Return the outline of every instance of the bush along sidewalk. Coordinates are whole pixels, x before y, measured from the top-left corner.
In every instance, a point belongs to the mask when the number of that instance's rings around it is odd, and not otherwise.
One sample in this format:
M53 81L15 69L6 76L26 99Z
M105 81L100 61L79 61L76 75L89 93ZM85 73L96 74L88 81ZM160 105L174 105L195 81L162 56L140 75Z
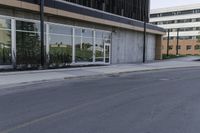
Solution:
M169 55L163 54L162 56L164 60L167 59L171 59L183 57L186 57L186 55Z

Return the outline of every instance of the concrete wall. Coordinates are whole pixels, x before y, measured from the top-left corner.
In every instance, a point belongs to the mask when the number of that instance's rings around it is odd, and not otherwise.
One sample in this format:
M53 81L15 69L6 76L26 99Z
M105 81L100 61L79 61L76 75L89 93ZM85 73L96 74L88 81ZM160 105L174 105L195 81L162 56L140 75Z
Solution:
M122 29L114 29L114 31L112 34L112 62L110 63L114 64L131 63L142 62L143 58L143 33L141 32L134 31ZM149 61L155 60L156 42L156 36L154 35L148 34L146 38L146 60Z

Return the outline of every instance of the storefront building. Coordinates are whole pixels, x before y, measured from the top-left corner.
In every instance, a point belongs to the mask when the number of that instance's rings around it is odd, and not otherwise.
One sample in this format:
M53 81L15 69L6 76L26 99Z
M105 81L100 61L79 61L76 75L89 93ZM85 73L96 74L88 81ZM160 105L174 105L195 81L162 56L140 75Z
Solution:
M120 17L117 11L117 15L94 9L79 5L79 3L75 4L70 2L66 2L61 0L48 0L45 4L44 12L45 14L44 33L45 37L45 63L52 67L56 66L73 65L105 64L131 63L142 62L143 50L143 27L144 24L141 20L145 19L138 16L135 16L138 20L134 20L132 15L126 17L122 14L127 14L125 8ZM38 67L41 63L41 43L40 10L40 6L37 0L1 0L0 3L0 68L15 67ZM161 37L164 33L164 30L153 25L147 24L146 49L146 60L149 61L161 58ZM106 9L106 4L105 2L101 8Z

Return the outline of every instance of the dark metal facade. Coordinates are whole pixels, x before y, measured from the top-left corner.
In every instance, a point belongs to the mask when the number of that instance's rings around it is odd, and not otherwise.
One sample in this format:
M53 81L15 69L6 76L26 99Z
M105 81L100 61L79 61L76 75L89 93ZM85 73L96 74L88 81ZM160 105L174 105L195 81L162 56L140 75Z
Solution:
M100 10L114 14L130 18L142 21L144 21L144 11L146 14L146 18L147 22L149 20L150 0L62 0L65 1L77 4L88 7ZM45 0L46 5L49 5L54 4L55 0ZM34 3L39 4L40 0L20 0L23 1L30 2Z
M124 3L128 3L128 1L132 1L129 3L131 3L135 1L136 5L138 3L136 2L141 3L137 6L133 4L131 7L129 4L125 6L126 8L127 9L123 12L127 14L132 14L132 18L131 15L128 17L122 14L122 15L126 17L122 17L114 15L112 14L117 14L117 12L108 14L106 13L105 12L111 12L112 10L111 8L110 11L103 10L106 11L102 13L101 9L96 10L92 10L88 8L83 8L87 6L87 5L90 7L90 4L86 4L86 6L84 6L84 2L89 0L73 0L73 1L78 3L74 4L70 4L73 3L72 0L64 3L56 0L45 0L45 6L62 10L76 13L98 18L117 22L135 26L143 28L144 27L144 23L142 21L144 21L144 16L146 16L146 22L150 21L149 20L149 0L146 0L146 4L146 5L142 3L145 2L145 0L107 0L108 1L115 1L115 3L116 5L123 7L123 6L118 3L119 4L116 4L117 2L118 1L127 1ZM166 31L162 28L147 23L147 25L146 25L148 29L156 30L159 31L164 32ZM19 0L21 1L28 2L36 4L40 4L40 0ZM135 11L135 13L127 13L130 12L129 9ZM111 5L108 5L111 7L117 9L116 6ZM96 1L104 1L102 0L92 0L93 2ZM77 6L78 5L83 5L83 7ZM144 9L146 9L146 12L144 12ZM95 5L98 7L102 7L98 5L99 6ZM95 8L96 7L92 7L90 8ZM96 4L91 4L94 5ZM131 18L133 19L128 19ZM139 20L141 21L137 21L138 20ZM135 6L135 10L134 8Z
M78 4L89 7L96 9L97 9L108 12L119 15L134 19L142 21L144 21L144 17L144 12L146 12L146 16L145 14L146 18L147 16L146 20L148 20L149 8L149 1L151 0L64 0L66 1Z

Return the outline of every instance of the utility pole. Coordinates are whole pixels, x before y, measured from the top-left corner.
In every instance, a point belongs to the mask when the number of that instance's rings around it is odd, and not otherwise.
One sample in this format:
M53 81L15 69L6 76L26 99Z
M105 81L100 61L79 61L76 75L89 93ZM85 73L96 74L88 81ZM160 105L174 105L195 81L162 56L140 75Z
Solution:
M146 7L147 9L146 3L147 5L146 0L144 0L144 8L143 6L144 10L143 8L144 13L143 11L144 19L144 35L143 48L143 63L145 63L146 59L146 22L147 24L146 20L147 22L146 16L147 18L146 13Z
M179 53L178 51L179 43L179 27L177 30L177 42L176 51L176 55L180 54Z
M167 44L167 56L169 56L169 46L170 34L170 29L168 29L168 33Z
M45 63L45 58L44 43L44 0L40 0L40 31L41 35L40 33L41 37L41 66L44 70L45 65L44 67Z

